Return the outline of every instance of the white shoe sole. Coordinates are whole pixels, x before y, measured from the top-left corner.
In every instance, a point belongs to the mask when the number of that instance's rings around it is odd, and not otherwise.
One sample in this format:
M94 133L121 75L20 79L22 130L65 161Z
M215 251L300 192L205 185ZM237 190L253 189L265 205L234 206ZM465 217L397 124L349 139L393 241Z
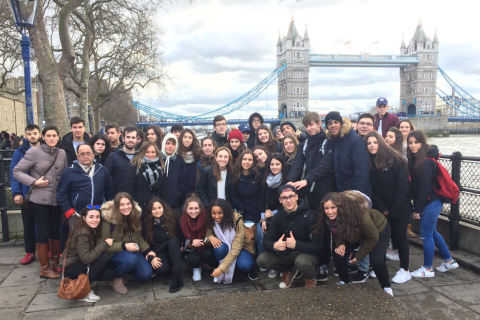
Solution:
M418 275L414 275L412 272L411 276L415 278L431 278L435 277L435 274L433 273L434 274Z
M412 277L410 273L410 277L408 277L401 280L403 281L395 280L395 277L392 278L392 282L399 284L408 282L408 281L412 279Z

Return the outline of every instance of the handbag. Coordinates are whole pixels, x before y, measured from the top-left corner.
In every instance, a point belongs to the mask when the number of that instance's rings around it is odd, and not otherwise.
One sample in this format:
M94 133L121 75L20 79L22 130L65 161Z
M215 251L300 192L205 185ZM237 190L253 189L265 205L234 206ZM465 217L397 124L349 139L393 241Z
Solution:
M22 204L24 208L28 209L29 207L30 199L33 189L34 188L30 188L28 192L25 195L23 200L23 204ZM53 166L54 165L56 161L57 155L55 155L53 163L50 166L42 176L45 176Z
M87 270L86 274L80 274L77 279L71 279L64 276L65 272L65 265L68 248L65 249L62 271L62 278L59 289L57 295L60 298L68 300L73 300L82 299L86 297L90 293L91 289L88 275L89 273L90 264L87 265Z

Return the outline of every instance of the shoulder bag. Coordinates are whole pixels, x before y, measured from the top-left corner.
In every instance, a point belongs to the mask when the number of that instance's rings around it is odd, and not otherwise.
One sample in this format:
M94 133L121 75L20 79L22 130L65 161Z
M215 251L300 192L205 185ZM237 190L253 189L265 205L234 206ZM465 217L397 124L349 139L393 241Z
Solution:
M66 248L65 251L62 270L62 278L59 289L57 295L60 298L68 300L72 300L83 299L88 295L91 290L89 279L88 275L89 273L90 264L87 265L87 274L80 274L77 279L71 279L65 276L65 265L67 254L68 248Z

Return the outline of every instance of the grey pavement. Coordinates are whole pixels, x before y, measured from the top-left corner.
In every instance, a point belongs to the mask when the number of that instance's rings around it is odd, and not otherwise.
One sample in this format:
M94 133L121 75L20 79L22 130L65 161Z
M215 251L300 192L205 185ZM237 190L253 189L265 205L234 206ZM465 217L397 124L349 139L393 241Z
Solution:
M167 278L157 277L145 283L139 283L131 279L126 285L129 290L127 294L116 294L107 282L94 283L92 287L102 300L96 304L62 300L56 296L60 280L43 280L38 277L39 267L37 260L28 266L21 266L18 261L24 256L23 247L19 246L0 247L0 320L19 319L84 319L88 312L90 319L106 317L94 317L103 312L119 312L130 306L130 313L137 309L136 319L141 319L139 311L162 309L187 303L194 305L208 301L246 299L255 303L255 309L260 311L259 318L269 318L264 312L274 308L273 304L266 304L262 299L268 296L282 303L281 308L294 309L309 301L307 297L318 303L323 303L329 299L335 302L344 302L346 308L353 303L355 311L349 319L363 319L361 315L364 309L383 313L374 317L380 319L409 319L408 312L419 318L440 320L471 319L480 319L480 275L461 267L455 270L444 273L436 272L435 278L425 279L414 279L404 284L392 284L395 300L387 300L376 279L368 279L364 284L356 284L340 289L335 284L338 278L331 275L332 267L327 281L318 284L314 291L303 290L304 283L302 279L294 281L293 289L281 290L277 288L281 278L269 279L266 273L259 273L260 279L256 281L250 281L243 272L237 271L232 285L214 284L207 270L203 270L203 281L193 282L191 278L191 271L184 262L182 271L185 285L179 293L171 294L167 292L171 281ZM423 257L421 249L411 245L410 268L411 272L422 265ZM399 268L399 261L387 261L391 278ZM209 311L198 318L208 318L216 316ZM247 315L231 314L231 318L243 318ZM434 266L441 264L441 258L435 257ZM126 314L117 315L116 319L130 318ZM472 255L469 259L480 261L477 256ZM280 316L271 314L272 318ZM335 318L333 310L331 317ZM358 297L362 297L361 304ZM291 299L291 308L288 303Z

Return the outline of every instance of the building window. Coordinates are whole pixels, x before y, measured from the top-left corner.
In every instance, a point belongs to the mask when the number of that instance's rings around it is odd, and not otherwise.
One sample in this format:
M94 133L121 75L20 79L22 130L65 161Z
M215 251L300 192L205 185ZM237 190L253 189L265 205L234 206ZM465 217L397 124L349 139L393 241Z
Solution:
M425 60L428 61L433 60L433 55L431 53L427 53L425 56Z
M296 87L298 88L293 88L293 93L296 94L303 94L303 88L301 87Z

